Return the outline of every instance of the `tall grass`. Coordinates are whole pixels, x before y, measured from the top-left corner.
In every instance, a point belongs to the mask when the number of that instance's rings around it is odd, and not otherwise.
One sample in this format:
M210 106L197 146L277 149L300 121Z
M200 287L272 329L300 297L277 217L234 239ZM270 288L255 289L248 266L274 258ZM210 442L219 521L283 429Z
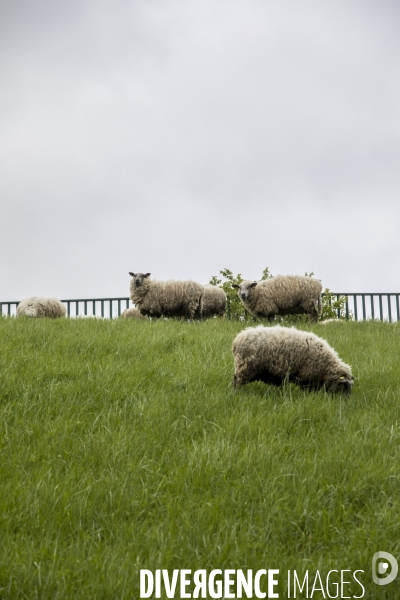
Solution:
M303 326L326 338L357 377L351 398L346 399L321 392L307 393L292 385L279 389L259 383L249 384L235 394L230 386L234 368L230 344L244 324L220 320L195 323L172 321L145 322L67 319L63 320L0 318L0 420L1 424L0 559L0 598L81 599L139 598L139 569L279 569L282 574L279 585L280 597L285 597L285 576L287 569L326 573L331 569L364 569L361 580L367 591L365 597L391 600L400 597L399 579L386 586L374 586L371 575L371 559L379 549L400 556L400 361L400 325L375 322ZM360 586L345 587L349 596L361 594ZM323 598L322 592L316 592L312 598Z

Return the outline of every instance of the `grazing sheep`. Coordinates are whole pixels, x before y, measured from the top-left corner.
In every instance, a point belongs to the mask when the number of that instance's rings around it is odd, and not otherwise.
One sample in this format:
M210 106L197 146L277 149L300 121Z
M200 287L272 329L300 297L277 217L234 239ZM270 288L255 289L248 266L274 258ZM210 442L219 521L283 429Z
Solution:
M173 317L178 316L187 318L191 320L195 317L202 318L204 287L196 282L190 281L170 281L162 282L149 280L150 273L134 273L130 272L132 279L130 285L130 297L132 301L139 309L141 314L153 317Z
M204 288L203 306L203 310L202 317L212 317L216 315L220 317L224 317L225 315L227 298L224 290L216 286L210 285L206 285Z
M240 285L232 284L232 287L238 289L238 296L245 308L255 317L267 317L271 323L277 315L300 314L308 314L310 322L317 321L322 312L322 305L321 296L322 286L320 281L306 276L279 276L257 282L253 281L244 281ZM318 304L318 312L315 308Z
M252 381L260 380L266 383L279 386L286 380L305 388L317 390L323 387L329 392L340 392L346 395L350 395L354 379L352 375L350 366L342 362L335 350L323 339L310 332L303 331L279 326L269 327L259 326L254 328L248 328L242 331L233 341L232 350L234 356L235 372L233 383L234 388L239 388L243 385Z
M33 296L22 300L17 307L16 314L17 317L23 316L36 317L52 317L50 318L63 317L66 315L66 308L64 304L62 304L60 300L53 298L46 298Z
M146 315L142 315L139 310L138 308L133 307L125 309L121 314L120 317L123 318L134 318L140 320L146 319L147 321L148 317Z

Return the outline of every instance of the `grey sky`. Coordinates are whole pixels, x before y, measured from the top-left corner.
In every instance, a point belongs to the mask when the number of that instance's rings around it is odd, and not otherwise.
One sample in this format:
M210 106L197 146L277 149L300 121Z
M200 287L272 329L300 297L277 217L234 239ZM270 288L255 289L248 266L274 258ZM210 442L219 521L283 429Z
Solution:
M0 1L0 198L1 300L15 300L34 294L67 298L129 295L129 271L149 271L157 279L190 278L205 283L225 267L248 278L259 278L266 265L273 274L301 274L312 270L325 286L339 292L400 291L400 15L397 1L299 0L88 1Z

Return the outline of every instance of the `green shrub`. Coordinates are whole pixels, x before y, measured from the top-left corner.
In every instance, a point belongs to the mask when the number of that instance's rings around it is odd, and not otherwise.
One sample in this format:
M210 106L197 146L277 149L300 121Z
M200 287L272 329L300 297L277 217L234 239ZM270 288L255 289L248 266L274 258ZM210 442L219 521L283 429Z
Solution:
M348 300L348 296L342 296L334 300L335 295L327 287L323 293L322 306L322 310L321 321L334 318L346 319L346 303ZM348 311L347 319L351 320L353 319L353 315L351 311Z
M224 269L219 271L224 280L216 278L218 276L213 276L210 280L209 284L217 286L223 289L227 297L227 302L226 317L230 319L239 320L249 320L251 317L238 298L236 290L232 288L232 284L240 285L244 280L240 273L234 277L233 273L228 269Z

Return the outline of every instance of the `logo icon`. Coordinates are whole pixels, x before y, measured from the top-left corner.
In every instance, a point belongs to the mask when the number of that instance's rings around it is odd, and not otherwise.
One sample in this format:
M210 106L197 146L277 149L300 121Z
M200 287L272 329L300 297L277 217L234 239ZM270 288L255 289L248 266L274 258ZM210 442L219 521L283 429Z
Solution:
M374 583L378 585L386 585L392 582L396 577L398 573L398 564L396 559L389 552L380 551L375 553L372 560L372 575ZM386 574L383 578L382 576Z

